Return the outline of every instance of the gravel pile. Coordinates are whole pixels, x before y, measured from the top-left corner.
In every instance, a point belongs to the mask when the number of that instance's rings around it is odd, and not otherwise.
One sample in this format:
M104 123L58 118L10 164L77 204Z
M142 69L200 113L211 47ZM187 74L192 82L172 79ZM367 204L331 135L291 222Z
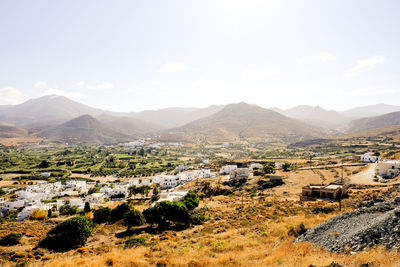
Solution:
M394 200L376 203L370 207L363 207L347 213L344 213L325 222L312 229L310 229L296 239L295 242L310 242L319 245L332 252L343 252L349 248L353 251L359 251L369 247L380 245L384 246L389 249L393 248L397 249L400 248L400 197L396 197Z

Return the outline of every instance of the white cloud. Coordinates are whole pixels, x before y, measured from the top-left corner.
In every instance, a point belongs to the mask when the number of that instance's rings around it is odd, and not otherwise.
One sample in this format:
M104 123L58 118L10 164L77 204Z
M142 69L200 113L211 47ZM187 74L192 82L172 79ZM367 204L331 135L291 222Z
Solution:
M296 61L298 65L303 65L315 62L325 62L330 61L335 59L336 58L332 55L326 52L321 52L313 54L310 56L304 57Z
M270 78L268 77L279 75L281 74L281 70L280 69L275 67L271 67L271 68L249 69L242 72L242 78L246 80L256 80Z
M0 105L13 105L21 103L27 100L28 98L28 96L27 95L12 87L7 87L0 89Z
M44 89L47 88L47 83L44 81L39 81L34 84L34 88L40 89Z
M104 82L96 84L92 84L92 85L86 83L82 81L79 81L77 84L78 87L84 87L88 89L94 90L103 89L110 89L114 88L114 85L112 83L108 82Z
M56 88L48 88L44 91L44 95L55 95L64 96L68 98L81 99L82 99L86 98L86 94L85 96L83 93L75 91L66 91Z
M187 69L185 65L183 63L172 61L167 61L163 66L161 66L160 70L159 68L157 72L161 72L165 73L170 72L182 72L186 70Z
M386 62L386 57L382 56L375 56L373 57L361 60L359 60L355 66L351 68L347 71L348 75L352 76L361 71L370 71L374 69L378 64L382 64Z

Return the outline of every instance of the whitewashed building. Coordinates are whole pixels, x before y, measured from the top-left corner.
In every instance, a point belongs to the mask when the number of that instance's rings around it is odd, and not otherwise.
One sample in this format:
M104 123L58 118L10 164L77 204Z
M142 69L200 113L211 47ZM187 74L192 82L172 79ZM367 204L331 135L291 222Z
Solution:
M230 179L234 179L247 178L249 177L249 169L247 168L238 168L236 169L231 171L230 174Z
M69 206L73 207L77 206L79 210L82 210L84 207L84 203L82 199L77 197L62 197L64 198L59 198L57 201L57 210L58 210L64 205L67 203L69 203Z
M223 175L227 175L231 173L231 171L235 170L237 169L237 165L227 165L223 166L220 170L220 174Z
M400 173L400 161L398 160L388 160L384 161L380 161L377 163L376 174L377 175L378 175L385 178L392 178L396 176Z
M374 155L374 153L370 152L364 154L360 156L361 160L362 161L366 163L374 163L379 161L380 159L379 157Z
M252 163L250 166L250 170L258 170L263 168L263 165L259 163Z
M179 183L179 177L175 175L169 175L161 174L163 175L158 175L154 177L154 183L156 183L160 184L160 187L163 188L171 188L176 187Z
M94 193L89 195L85 198L85 202L87 202L92 205L95 204L99 204L103 203L105 199L105 195L102 193Z

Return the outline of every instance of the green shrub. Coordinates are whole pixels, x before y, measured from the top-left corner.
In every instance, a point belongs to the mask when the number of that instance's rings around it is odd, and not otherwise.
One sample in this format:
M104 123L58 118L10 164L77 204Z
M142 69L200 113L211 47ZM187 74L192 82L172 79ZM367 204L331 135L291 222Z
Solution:
M112 209L111 214L111 221L114 222L121 221L119 220L123 219L124 214L131 210L131 206L127 203L123 203Z
M132 209L126 213L125 214L123 218L125 225L127 225L128 229L128 230L133 226L138 226L142 225L146 222L142 212L139 211L135 209Z
M202 209L198 209L191 211L190 212L189 222L193 225L200 225L204 223L205 221L209 220L209 218L210 216L206 213L207 209L205 208L200 208Z
M50 250L59 251L65 251L83 246L86 242L88 237L92 234L93 230L93 224L86 218L81 216L77 216L67 220L59 224L49 231L44 239L40 241L39 246L46 248Z
M147 222L151 224L156 224L162 228L168 226L173 223L178 224L189 224L189 211L185 205L180 201L163 201L157 203L154 207L143 210L143 214Z
M135 247L142 246L146 245L146 239L143 237L135 237L128 239L125 243L125 247L130 248Z
M183 204L187 207L188 210L194 210L197 206L198 208L199 203L199 199L196 193L191 192L191 193L186 194L184 198L182 200Z
M111 219L111 209L108 207L100 207L92 212L94 217L93 221L96 223L105 223L110 221Z
M63 204L65 205L61 206L59 211L60 213L60 215L74 215L78 213L79 211L78 207L74 206L75 207L72 207L68 204Z
M16 245L20 243L20 239L21 239L23 235L18 233L11 233L7 235L2 237L0 240L0 245L3 246L11 246Z

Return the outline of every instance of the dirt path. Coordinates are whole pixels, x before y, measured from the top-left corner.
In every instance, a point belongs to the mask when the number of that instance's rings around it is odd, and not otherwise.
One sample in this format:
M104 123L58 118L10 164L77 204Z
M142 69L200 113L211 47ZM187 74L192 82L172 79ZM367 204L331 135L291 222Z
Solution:
M350 183L360 185L387 185L400 184L400 182L399 177L389 181L388 183L382 183L373 181L373 180L375 173L375 169L377 165L378 164L374 163L372 164L368 164L367 168L364 170L354 175L350 176Z

